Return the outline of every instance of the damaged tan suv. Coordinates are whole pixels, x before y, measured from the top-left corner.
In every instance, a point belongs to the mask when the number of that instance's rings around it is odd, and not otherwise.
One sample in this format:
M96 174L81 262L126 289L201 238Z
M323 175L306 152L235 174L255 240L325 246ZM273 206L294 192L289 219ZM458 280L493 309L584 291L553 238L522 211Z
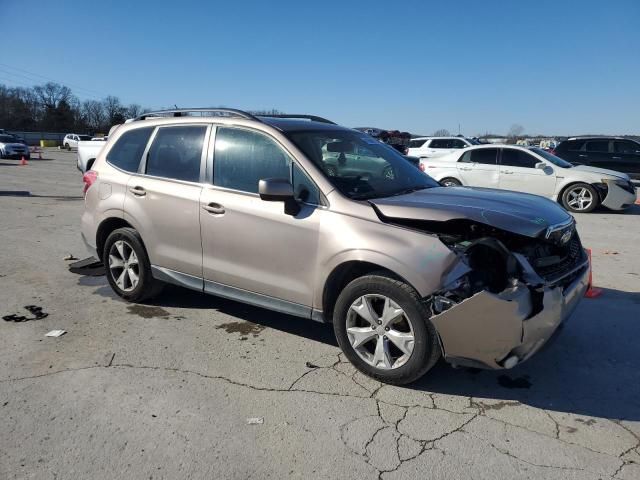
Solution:
M158 294L166 282L309 319L332 322L339 345L355 367L380 381L397 384L409 383L426 373L441 356L452 365L495 369L512 367L534 355L573 311L587 287L588 262L571 217L560 205L541 197L506 191L461 187L445 188L417 169L401 155L366 134L339 126L319 117L300 115L259 117L233 109L195 109L148 113L117 128L85 177L85 209L82 219L82 235L90 251L105 263L108 280L117 295L136 303Z

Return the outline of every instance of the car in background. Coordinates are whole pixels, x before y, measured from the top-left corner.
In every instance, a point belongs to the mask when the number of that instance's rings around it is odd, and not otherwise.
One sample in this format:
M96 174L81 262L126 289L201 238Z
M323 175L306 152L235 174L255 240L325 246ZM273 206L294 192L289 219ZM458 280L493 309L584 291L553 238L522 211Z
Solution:
M9 158L22 159L20 158L30 159L30 154L28 146L23 142L19 140L14 136L9 134L0 134L0 158Z
M102 149L106 144L108 137L95 137L88 141L79 141L77 144L77 168L83 173L90 169L93 163Z
M92 137L90 135L68 134L63 138L63 148L70 150L78 147L78 141L90 141Z
M479 143L477 141L463 137L455 137L420 137L412 139L409 143L409 148L406 154L412 156L416 156L422 158L431 158L440 156L450 154L458 150L470 147Z
M511 190L539 195L560 202L569 212L584 213L592 212L599 204L615 211L625 209L633 205L636 199L636 190L628 175L615 171L582 165L575 166L538 147L481 145L471 147L465 151L434 159L421 159L427 174L446 186L467 186Z
M573 137L561 142L552 150L553 154L575 165L584 165L611 169L628 174L632 179L640 180L640 142L631 139L616 137L600 137Z

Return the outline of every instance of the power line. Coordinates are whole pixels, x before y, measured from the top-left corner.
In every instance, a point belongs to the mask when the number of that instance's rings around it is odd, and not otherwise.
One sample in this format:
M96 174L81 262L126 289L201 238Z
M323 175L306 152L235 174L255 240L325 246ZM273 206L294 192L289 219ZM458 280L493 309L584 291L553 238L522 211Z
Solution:
M2 66L16 71L25 73L32 77L35 77L51 81L74 88L78 90L82 90L91 93L92 95L107 96L109 95L102 92L90 89L77 85L67 82L62 82L53 78L46 76L20 68L0 62L0 66Z

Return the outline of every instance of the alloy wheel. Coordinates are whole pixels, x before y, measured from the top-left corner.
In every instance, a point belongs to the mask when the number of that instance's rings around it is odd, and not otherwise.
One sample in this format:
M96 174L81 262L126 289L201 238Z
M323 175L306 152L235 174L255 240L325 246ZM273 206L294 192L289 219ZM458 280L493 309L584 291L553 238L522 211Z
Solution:
M567 204L573 209L577 211L585 210L589 208L592 204L594 200L592 193L588 189L584 187L577 187L570 190L567 195Z
M411 321L401 307L390 298L379 294L366 294L356 299L349 308L346 321L346 333L352 347L361 359L374 368L385 370L395 369L403 365L408 361L412 354L415 342L415 338Z
M109 267L110 273L118 288L125 292L129 292L135 289L139 282L140 270L137 256L134 250L129 243L123 240L117 240L111 247L109 253Z

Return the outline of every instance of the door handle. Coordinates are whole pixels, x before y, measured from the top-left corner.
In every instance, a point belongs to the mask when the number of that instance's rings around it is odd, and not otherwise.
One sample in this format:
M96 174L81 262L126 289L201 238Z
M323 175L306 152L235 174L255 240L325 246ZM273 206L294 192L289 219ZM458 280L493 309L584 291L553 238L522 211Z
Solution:
M502 171L499 173L507 174L511 174L515 173L512 171L508 171L504 170L506 171Z
M467 171L469 171L473 169L469 167L465 168L460 167L460 170Z
M203 209L208 212L214 214L218 214L218 215L226 213L225 212L225 210L223 206L217 203L212 202L206 205L203 205Z
M581 158L587 158L587 155L585 154L579 154L578 156Z
M146 191L143 187L137 186L129 189L130 192L136 196L144 196L146 195Z
M618 157L614 156L614 157L611 158L613 159L620 160L621 158L622 157Z

